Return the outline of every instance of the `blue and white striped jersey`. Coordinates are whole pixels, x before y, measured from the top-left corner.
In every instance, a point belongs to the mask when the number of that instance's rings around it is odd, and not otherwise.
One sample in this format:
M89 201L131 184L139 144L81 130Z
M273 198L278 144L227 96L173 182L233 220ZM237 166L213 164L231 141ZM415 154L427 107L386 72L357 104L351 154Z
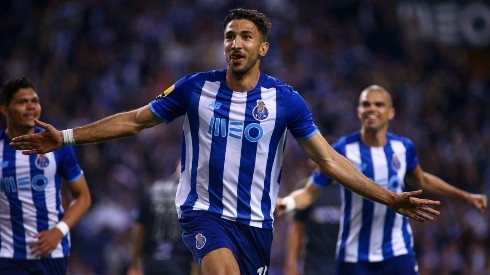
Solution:
M311 113L301 96L289 86L272 77L262 73L255 88L247 92L234 92L227 87L225 80L225 70L217 70L208 72L191 74L178 81L153 101L149 105L154 114L167 123L184 114L182 157L182 173L176 197L176 204L180 217L193 210L205 210L230 220L260 228L272 228L275 202L279 190L283 153L286 140L286 128L298 140L309 138L317 132L317 128L313 122Z
M82 176L83 172L78 164L72 147L65 146L53 152L42 155L24 155L8 145L10 141L6 136L5 130L0 135L0 158L2 166L0 170L0 257L18 259L37 259L30 251L29 244L36 240L34 236L41 231L54 227L60 221L64 215L61 198L61 179L71 182ZM59 258L68 256L70 249L70 239L68 235L61 240L56 249L51 253L50 257Z
M412 231L407 218L393 211L383 204L373 202L343 187L342 217L337 246L337 260L343 262L379 262L400 255L413 254L413 240ZM380 147L369 147L363 143L359 131L338 140L332 147L343 155L365 175L387 189L397 193L404 192L404 179L406 172L411 172L416 168L418 161L413 143L407 138L388 133L386 146ZM310 179L316 186L323 187L332 180L322 173L314 173Z

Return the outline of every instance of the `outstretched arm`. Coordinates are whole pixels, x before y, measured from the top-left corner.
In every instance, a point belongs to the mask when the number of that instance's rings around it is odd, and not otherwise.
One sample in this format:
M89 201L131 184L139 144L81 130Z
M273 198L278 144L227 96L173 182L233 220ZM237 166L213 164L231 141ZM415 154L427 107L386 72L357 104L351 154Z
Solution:
M368 178L357 169L344 157L335 151L328 143L319 132L310 138L299 142L299 144L305 151L309 157L317 163L322 171L334 180L340 183L345 187L373 201L384 204L396 212L418 221L434 220L434 216L440 215L439 211L431 208L430 206L439 205L441 202L425 199L421 199L414 197L421 194L422 190L398 194L385 189Z
M148 106L144 106L138 109L113 115L87 125L78 127L73 129L73 139L76 144L84 144L101 142L114 139L135 135L142 130L156 125L163 122L153 114ZM63 132L58 130L50 124L35 120L36 124L45 129L45 131L30 135L25 135L14 138L10 145L18 150L22 150L22 154L40 154L50 152L55 150L66 144Z
M416 165L418 166L410 173L406 175L407 183L421 189L426 190L434 194L444 196L461 200L470 204L482 212L486 209L488 200L486 195L482 194L476 194L470 193L451 185L440 178L432 174L423 171L420 165Z

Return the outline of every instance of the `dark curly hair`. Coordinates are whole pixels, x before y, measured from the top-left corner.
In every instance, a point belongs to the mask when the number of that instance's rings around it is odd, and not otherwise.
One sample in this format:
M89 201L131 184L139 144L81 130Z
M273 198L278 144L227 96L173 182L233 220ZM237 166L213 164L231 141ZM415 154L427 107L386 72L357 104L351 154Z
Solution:
M24 76L20 76L5 83L2 87L0 93L0 105L8 105L10 104L14 94L18 92L20 89L31 88L35 90L35 86L33 82L26 77Z
M225 30L228 23L233 20L240 19L245 19L250 21L254 23L257 27L261 35L262 41L267 41L267 37L271 28L271 23L269 19L262 13L256 10L250 9L239 8L235 8L230 10L224 21L223 30Z

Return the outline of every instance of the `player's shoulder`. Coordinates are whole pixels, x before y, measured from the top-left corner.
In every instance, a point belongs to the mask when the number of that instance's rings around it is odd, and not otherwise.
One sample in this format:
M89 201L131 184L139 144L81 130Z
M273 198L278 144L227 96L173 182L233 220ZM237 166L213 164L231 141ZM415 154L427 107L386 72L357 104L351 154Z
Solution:
M188 74L182 78L181 77L181 81L191 82L212 81L221 81L225 79L225 70L223 69L216 69L218 70L203 71L199 72L195 72Z
M356 131L345 135L344 135L338 138L336 142L333 144L340 145L345 145L357 142L359 142L362 140L360 131Z
M396 134L391 132L387 132L386 136L389 141L399 141L405 144L413 144L412 140L409 137Z
M287 84L283 81L277 78L262 72L259 80L260 82L260 86L267 89L271 88L275 88L278 92L280 92L284 94L292 94L297 93L293 88L292 86Z

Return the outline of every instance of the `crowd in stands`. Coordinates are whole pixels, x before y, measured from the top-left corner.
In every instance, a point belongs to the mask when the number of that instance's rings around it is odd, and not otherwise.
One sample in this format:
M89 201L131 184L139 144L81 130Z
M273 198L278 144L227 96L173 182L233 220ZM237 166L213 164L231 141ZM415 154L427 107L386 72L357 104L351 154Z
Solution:
M272 18L271 47L262 64L262 70L292 85L306 100L314 115L315 121L329 141L359 128L355 110L360 90L371 84L381 85L392 93L397 114L390 126L391 131L410 137L416 145L421 162L426 170L467 191L490 195L490 84L489 45L482 49L443 45L429 40L413 40L406 36L397 19L395 1L309 1L277 0L255 1L191 0L103 0L18 0L0 3L0 78L2 82L23 74L35 82L43 104L42 120L62 129L93 121L110 114L135 108L146 104L187 73L225 67L222 40L223 19L228 9L239 6L259 9ZM72 231L72 255L70 261L70 274L124 274L129 255L129 233L138 196L149 183L172 174L176 157L181 154L182 122L176 121L169 125L164 125L143 131L138 136L105 143L75 147L91 191L93 204L87 215ZM412 222L421 274L490 274L490 212L481 214L464 203L442 201L441 215L435 222L423 223ZM306 157L290 136L284 162L281 194L289 194L298 179L307 176ZM281 274L284 231L284 220L277 220L270 274Z

